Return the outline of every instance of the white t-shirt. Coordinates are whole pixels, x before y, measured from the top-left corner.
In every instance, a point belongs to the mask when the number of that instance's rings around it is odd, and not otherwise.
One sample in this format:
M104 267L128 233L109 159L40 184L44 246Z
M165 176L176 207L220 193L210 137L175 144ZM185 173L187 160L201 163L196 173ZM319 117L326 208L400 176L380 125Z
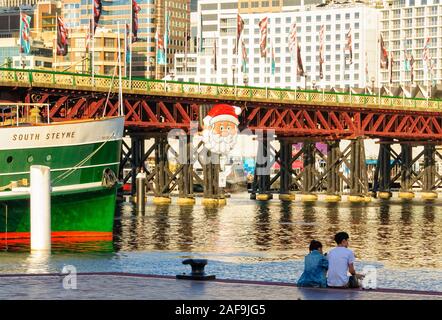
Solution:
M337 287L344 286L348 283L349 279L348 272L348 265L355 262L355 258L354 254L350 249L343 247L336 247L329 251L327 257L329 262L328 275L327 282L328 286L335 286Z

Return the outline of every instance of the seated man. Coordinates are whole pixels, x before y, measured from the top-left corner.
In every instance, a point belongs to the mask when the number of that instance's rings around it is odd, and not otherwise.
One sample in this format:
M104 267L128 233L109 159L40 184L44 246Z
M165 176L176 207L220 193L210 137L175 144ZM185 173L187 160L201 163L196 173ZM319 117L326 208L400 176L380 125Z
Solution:
M328 266L328 261L322 253L322 245L320 241L312 240L310 244L309 249L310 253L305 257L305 264L304 271L297 283L298 286L303 287L316 287L325 288L327 285L326 275L326 271Z
M329 264L327 283L329 287L340 288L358 288L359 286L358 280L361 276L355 273L354 265L355 257L353 252L348 248L349 240L349 235L345 232L340 232L335 235L335 241L338 245L334 249L330 250L327 256ZM348 271L352 275L348 277Z

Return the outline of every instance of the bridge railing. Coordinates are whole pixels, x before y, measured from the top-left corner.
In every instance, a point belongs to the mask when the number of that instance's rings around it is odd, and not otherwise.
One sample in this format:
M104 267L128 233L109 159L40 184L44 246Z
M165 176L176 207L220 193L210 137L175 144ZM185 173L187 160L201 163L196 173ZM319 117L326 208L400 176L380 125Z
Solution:
M308 90L298 90L271 88L237 86L199 83L194 83L148 79L134 78L130 81L125 77L122 82L123 91L127 93L157 95L178 95L184 97L200 97L217 100L224 99L242 101L270 102L286 104L305 104L335 106L381 108L407 110L442 111L442 105L441 100L418 98L410 98L374 95L368 94L355 94L335 92L327 92ZM108 91L111 86L113 91L118 91L118 80L108 76L95 75L94 79L88 74L66 73L41 70L6 69L0 68L0 83L29 87L34 86L68 88L78 88L83 90Z

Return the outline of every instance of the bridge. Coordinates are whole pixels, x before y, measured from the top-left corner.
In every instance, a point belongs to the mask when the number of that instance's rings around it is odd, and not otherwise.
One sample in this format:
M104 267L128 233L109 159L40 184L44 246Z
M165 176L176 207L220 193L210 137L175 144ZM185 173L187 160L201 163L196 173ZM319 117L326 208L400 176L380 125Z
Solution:
M400 182L400 196L407 198L414 197L413 187L421 188L423 197L428 199L437 197L436 189L442 185L442 179L435 167L436 157L442 157L435 147L442 143L442 100L330 92L205 84L147 79L122 80L125 121L125 134L131 138L131 145L124 144L122 152L122 167L130 162L133 171L123 178L125 182L135 175L137 170L151 154L155 154L156 168L147 174L150 185L157 198L167 202L171 191L177 186L182 199L192 201L194 180L204 185L204 196L208 199L223 199L223 193L218 184L219 165L213 164L204 165L204 179L194 173L191 156L172 173L169 168L167 154L171 147L167 140L167 133L172 129L181 129L189 136L193 121L200 123L211 104L218 103L234 104L242 108L239 128L259 133L259 153L265 155L268 161L277 161L281 169L272 177L268 174L256 174L252 187L252 197L263 200L270 199L275 192L284 200L293 200L293 191L300 191L305 201L317 199L316 192L326 192L328 201L338 201L343 191L341 180L350 186L350 195L354 201L365 201L375 190L380 197L389 198L392 184ZM0 102L49 103L50 109L41 111L41 115L53 121L114 116L118 114L118 79L108 76L54 72L38 70L0 69ZM364 139L380 139L380 149L373 187L369 189L365 160ZM267 132L273 132L279 142L278 151L267 140ZM180 150L173 151L178 155L192 149L191 140L180 144ZM304 164L302 172L295 172L290 164L301 158ZM328 144L327 154L323 154L316 146L315 142L323 142ZM155 138L154 147L144 151L144 140ZM423 146L424 150L416 157L412 158L412 147ZM302 142L302 149L296 154L292 154L292 144ZM342 151L339 144L340 140L350 140L349 146ZM321 158L327 166L320 171L315 164ZM398 155L392 148L392 144L399 144L402 150ZM418 161L424 164L418 172L412 168ZM351 172L345 176L340 169L344 165ZM136 179L132 179L133 193ZM266 163L257 167L270 165Z

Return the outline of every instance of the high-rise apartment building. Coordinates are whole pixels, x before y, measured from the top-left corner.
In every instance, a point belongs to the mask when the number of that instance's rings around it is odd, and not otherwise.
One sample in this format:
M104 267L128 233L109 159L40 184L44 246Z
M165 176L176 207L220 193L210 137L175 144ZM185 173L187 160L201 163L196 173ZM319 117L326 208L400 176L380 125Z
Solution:
M401 84L407 86L411 85L411 69L413 70L414 84L420 84L425 86L440 83L442 76L442 2L439 0L404 0L400 1L394 1L387 8L381 9L380 31L382 34L386 49L393 54L393 60L392 81L393 85L397 85ZM381 73L382 75L382 82L385 86L390 83L390 70L384 68ZM428 40L428 60L424 59L425 47ZM412 54L414 63L412 68L408 62L406 64L406 56L410 60Z
M173 57L176 52L184 52L185 48L185 35L190 29L190 0L167 0L163 1L147 0L138 0L132 1L117 0L113 1L102 1L102 12L98 26L117 32L117 23L120 23L121 32L123 32L126 25L129 29L133 26L132 22L133 10L134 5L140 8L137 10L138 24L137 41L131 45L132 57L132 76L139 77L151 77L155 74L157 78L161 78L173 71ZM83 28L88 26L91 20L93 0L67 0L63 2L63 15L68 25L73 28ZM161 36L164 36L165 28L165 18L166 10L170 16L169 32L169 40L167 48L167 67L156 65L156 47L155 34L157 30Z
M42 0L0 0L0 7L8 8L24 6L31 6L41 1Z
M236 36L238 7L238 2L230 0L200 0L199 5L202 29L202 49L198 59L198 73L200 82L238 84L292 88L297 87L301 88L315 86L328 88L333 87L367 87L377 83L378 78L376 66L376 38L379 13L374 7L361 3L297 6L285 6L281 0L279 11L260 13L240 13L244 23L244 30L242 35L247 53L246 70L242 70L242 45L235 55ZM294 53L289 50L289 40L290 28L296 22L298 40L301 47L301 54L305 76L296 76L296 65ZM267 48L267 58L261 58L259 21L266 17L268 18ZM320 44L319 36L322 25L324 28L324 50L323 79L320 78L319 49ZM352 64L348 63L348 55L345 51L347 35L350 30L352 38ZM274 68L272 68L272 50L274 59ZM217 63L215 68L215 50Z

